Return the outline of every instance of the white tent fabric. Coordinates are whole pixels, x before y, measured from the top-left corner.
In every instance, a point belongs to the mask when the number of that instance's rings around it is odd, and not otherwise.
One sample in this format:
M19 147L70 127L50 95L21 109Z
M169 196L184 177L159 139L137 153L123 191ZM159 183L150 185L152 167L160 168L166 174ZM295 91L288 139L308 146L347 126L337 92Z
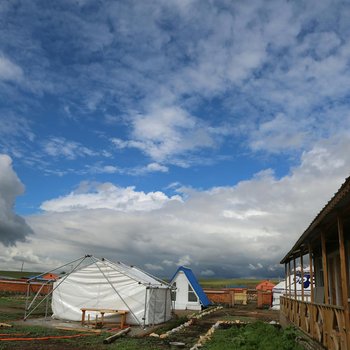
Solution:
M295 276L291 275L291 298L295 298L295 289L297 296L296 300L302 300L302 284L304 284L304 301L310 301L311 292L310 281L310 274L305 272L304 276L304 280L299 273L296 277L296 283L294 283L294 277ZM289 291L289 282L288 278L280 282L272 290L273 294L272 309L276 310L280 310L280 296L288 295ZM287 290L286 287L286 280L287 282Z
M163 323L171 318L171 299L170 286L163 282L134 267L131 267L121 263L115 263L105 260L100 260L92 257L91 263L72 272L67 276L63 277L54 283L52 297L52 303L53 317L66 320L79 321L82 315L81 308L98 308L122 310L128 311L127 320L127 324L134 324L145 325ZM90 315L90 319L95 319L96 313L87 311ZM118 317L111 314L105 316L113 318Z

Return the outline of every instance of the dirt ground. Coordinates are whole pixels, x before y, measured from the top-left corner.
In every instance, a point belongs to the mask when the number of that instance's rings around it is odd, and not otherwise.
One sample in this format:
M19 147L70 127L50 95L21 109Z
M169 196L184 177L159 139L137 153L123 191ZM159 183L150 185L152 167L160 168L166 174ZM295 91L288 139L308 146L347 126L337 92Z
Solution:
M170 342L181 342L185 343L185 349L189 349L196 343L200 336L205 334L216 321L221 320L239 320L242 322L252 322L258 320L266 322L274 321L278 322L279 315L277 311L256 308L256 304L250 304L246 305L237 305L232 308L224 308L214 312L200 319L194 324L176 333L165 339L152 338L147 335L157 330L158 327L143 329L134 326L128 336L123 339L117 340L115 343L108 345L102 343L105 336L94 337L93 345L89 346L89 337L85 337L83 345L82 340L74 339L64 342L57 340L49 340L37 342L21 341L23 342L0 342L0 350L5 349L22 349L26 350L39 349L57 350L60 349L83 349L87 348L102 349L173 349ZM54 328L58 327L79 328L80 324L77 322L64 322L48 318L47 320L33 318L24 322L20 321L12 322L20 329L21 326L38 326ZM184 312L179 312L177 316L183 316ZM67 331L69 335L75 332ZM95 339L101 337L100 341Z

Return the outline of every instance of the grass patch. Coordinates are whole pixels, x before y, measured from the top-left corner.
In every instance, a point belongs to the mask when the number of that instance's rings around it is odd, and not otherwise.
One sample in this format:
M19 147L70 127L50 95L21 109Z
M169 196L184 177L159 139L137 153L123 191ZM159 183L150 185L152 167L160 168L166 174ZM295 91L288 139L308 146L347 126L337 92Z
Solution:
M17 296L11 295L13 296L0 296L0 322L7 322L22 319L24 316L26 297L22 295L15 295ZM46 302L45 300L29 317L41 317L45 316ZM45 297L39 296L35 305L39 302ZM48 311L49 316L51 312L51 307L49 304Z
M0 271L0 276L5 277L16 278L29 277L36 276L40 274L41 274L41 272L37 272L19 271Z
M19 341L0 341L0 350L4 350L17 348L22 349L90 349L106 349L106 346L110 350L118 349L121 350L136 350L143 349L158 350L168 348L163 342L153 338L148 337L142 338L134 338L124 337L117 340L113 343L107 346L103 344L104 339L111 335L111 333L104 332L99 334L91 333L83 333L72 331L65 331L51 328L36 326L15 326L15 327L0 330L2 334L18 334L19 337L37 338L51 336L64 336L78 334L88 334L84 337L63 339L37 340Z
M305 350L302 346L296 343L297 331L293 328L287 328L284 330L262 322L255 322L241 327L233 326L227 329L220 329L215 332L211 341L205 344L203 349L208 350L227 350L231 349L240 350L273 350L277 349L282 350Z
M200 279L199 281L202 287L205 288L222 288L235 287L254 288L261 282L264 280L260 279L240 279L235 278L231 279ZM271 282L276 284L280 281L276 280L271 280Z
M253 317L244 316L236 315L238 316L232 315L226 315L222 317L221 316L220 320L231 321L239 321L243 323L249 323L256 322L256 319Z

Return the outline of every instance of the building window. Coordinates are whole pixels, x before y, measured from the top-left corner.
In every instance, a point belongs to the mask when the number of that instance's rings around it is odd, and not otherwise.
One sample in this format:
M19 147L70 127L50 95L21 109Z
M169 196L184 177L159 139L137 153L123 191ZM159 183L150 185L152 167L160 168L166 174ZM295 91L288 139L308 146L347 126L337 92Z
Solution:
M188 284L188 301L191 302L197 302L198 300L198 299L190 284Z

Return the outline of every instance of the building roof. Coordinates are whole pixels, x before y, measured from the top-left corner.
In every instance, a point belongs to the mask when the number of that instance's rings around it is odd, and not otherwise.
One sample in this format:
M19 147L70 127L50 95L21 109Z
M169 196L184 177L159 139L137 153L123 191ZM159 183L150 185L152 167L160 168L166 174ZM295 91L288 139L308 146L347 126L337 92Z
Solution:
M256 286L256 290L260 290L264 291L271 290L274 288L275 284L268 280L266 280L261 282Z
M192 287L199 299L201 304L205 307L210 305L211 303L206 295L203 290L191 269L183 266L180 266L175 273L171 279L170 285L171 284L172 284L174 280L180 271L184 273Z
M303 247L305 242L309 241L312 237L312 235L320 233L320 229L319 228L320 224L323 224L331 219L331 216L337 215L338 212L341 212L342 207L350 203L350 175L342 185L339 189L318 214L301 236L290 251L286 255L281 261L280 263L283 264L291 260L292 256L299 252ZM304 249L307 251L307 248Z

